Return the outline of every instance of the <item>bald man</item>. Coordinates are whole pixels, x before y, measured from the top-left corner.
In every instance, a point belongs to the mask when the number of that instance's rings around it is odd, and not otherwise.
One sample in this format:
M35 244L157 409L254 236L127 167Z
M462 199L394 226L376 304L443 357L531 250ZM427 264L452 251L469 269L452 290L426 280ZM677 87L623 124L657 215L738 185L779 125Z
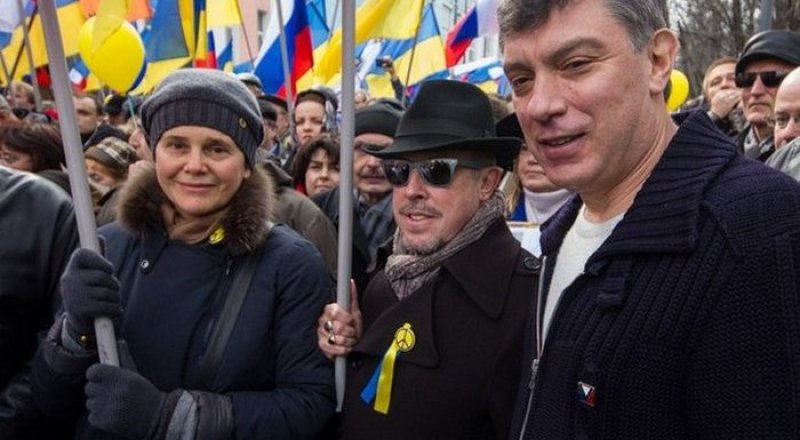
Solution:
M795 68L783 81L776 94L774 117L774 135L776 150L765 162L768 166L775 168L791 176L800 181L800 68Z

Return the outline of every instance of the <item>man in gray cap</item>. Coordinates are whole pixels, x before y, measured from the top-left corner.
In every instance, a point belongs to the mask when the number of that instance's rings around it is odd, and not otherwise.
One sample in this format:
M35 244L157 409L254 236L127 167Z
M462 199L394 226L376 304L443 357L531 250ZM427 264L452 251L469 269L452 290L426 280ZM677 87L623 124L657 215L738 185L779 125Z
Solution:
M364 152L368 148L384 148L392 143L402 113L385 104L374 104L358 110L355 114L355 134L353 153L354 209L352 273L358 287L362 290L366 285L368 268L374 260L379 246L391 236L395 229L391 211L391 186L384 176L382 162L379 158ZM333 222L338 228L339 220L338 202L340 190L338 187L329 192L320 194L312 198Z
M774 150L773 129L771 121L773 114L776 93L782 81L788 73L800 64L800 33L786 30L773 30L757 33L746 43L736 65L735 84L741 91L742 106L748 125L737 137L737 145L749 157L764 161Z

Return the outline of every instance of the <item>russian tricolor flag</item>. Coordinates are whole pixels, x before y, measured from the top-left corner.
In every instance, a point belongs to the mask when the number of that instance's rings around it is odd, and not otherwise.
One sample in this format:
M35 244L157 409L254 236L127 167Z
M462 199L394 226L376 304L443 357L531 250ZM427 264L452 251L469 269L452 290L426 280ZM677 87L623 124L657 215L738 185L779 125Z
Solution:
M452 67L460 61L471 44L472 40L480 36L497 33L497 19L496 14L497 0L478 0L476 4L461 18L447 34L445 49L446 55L446 63L448 67Z
M311 33L306 8L305 0L281 0L282 11L284 23L279 25L276 0L272 0L271 4L269 21L263 43L255 62L254 72L262 82L264 90L267 94L276 94L285 96L285 79L283 71L280 44L280 33L282 29L286 34L289 63L291 74L292 87L295 88L297 80L313 67L313 52L311 40Z

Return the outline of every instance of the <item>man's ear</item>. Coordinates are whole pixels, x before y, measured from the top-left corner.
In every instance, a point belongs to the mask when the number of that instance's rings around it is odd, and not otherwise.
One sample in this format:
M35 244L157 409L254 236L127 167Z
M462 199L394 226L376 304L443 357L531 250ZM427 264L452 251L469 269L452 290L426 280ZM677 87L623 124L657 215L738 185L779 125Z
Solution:
M488 200L494 193L497 189L503 175L503 170L498 167L491 167L484 170L481 178L480 191L480 199L483 201Z
M679 43L677 38L673 32L668 29L664 28L659 30L654 34L647 47L648 55L651 67L650 72L650 93L658 96L663 99L664 90L670 78L673 65L679 49Z

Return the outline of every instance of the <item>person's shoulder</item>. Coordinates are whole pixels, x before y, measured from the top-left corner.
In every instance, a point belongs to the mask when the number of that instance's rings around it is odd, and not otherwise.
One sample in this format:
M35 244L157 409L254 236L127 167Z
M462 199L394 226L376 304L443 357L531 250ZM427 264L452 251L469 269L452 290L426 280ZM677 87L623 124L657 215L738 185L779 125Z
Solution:
M721 223L730 227L736 225L740 229L756 229L764 232L779 228L800 226L800 184L792 178L757 161L739 155L717 177L706 193L704 199L705 204L719 219Z

